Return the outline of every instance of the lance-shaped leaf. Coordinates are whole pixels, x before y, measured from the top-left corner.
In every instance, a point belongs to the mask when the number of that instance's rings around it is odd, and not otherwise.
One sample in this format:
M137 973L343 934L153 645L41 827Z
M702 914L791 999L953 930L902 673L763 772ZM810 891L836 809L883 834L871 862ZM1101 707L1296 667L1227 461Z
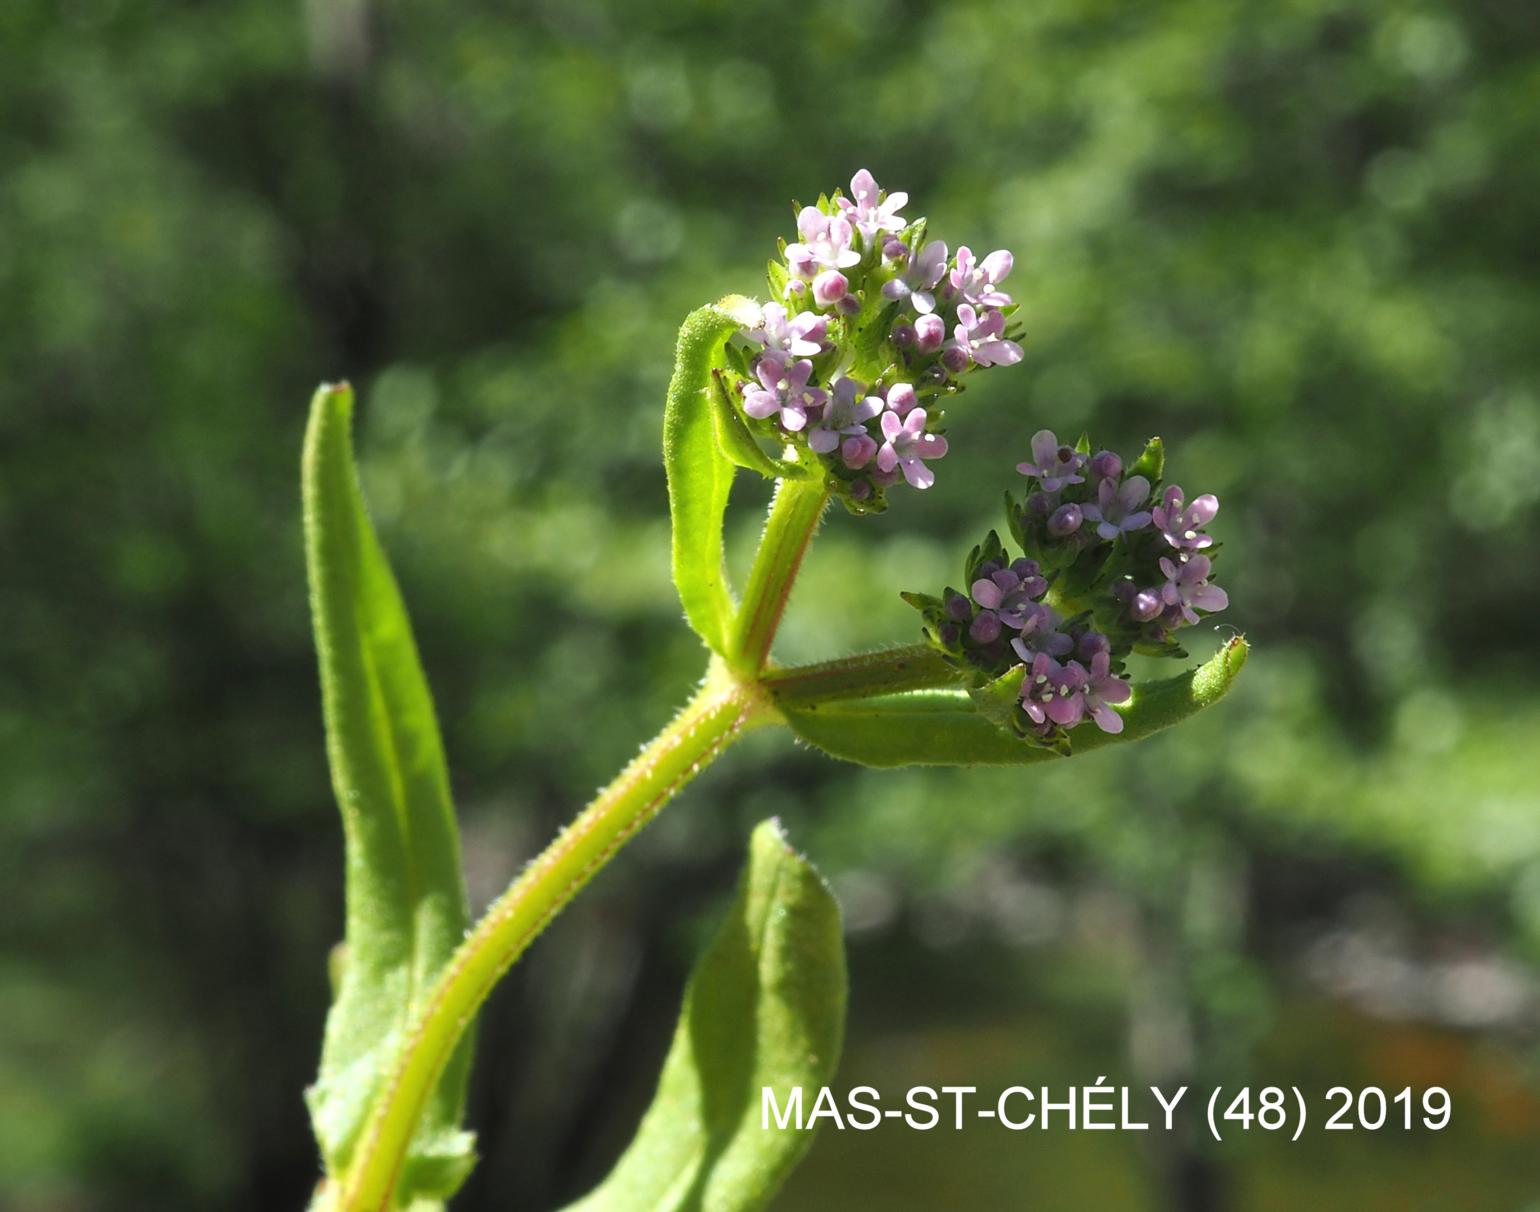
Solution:
M832 1080L842 1042L847 984L838 905L812 866L790 848L775 821L767 821L754 830L747 864L729 915L696 965L655 1097L631 1144L603 1183L568 1212L749 1212L765 1207L811 1142L812 1126L762 1127L765 1089L772 1090L780 1108L788 1107L793 1089L816 1090Z
M998 714L987 701L985 711L967 690L929 690L856 700L839 700L816 704L781 704L782 716L799 737L830 755L869 766L1019 764L1057 760L1058 753L1028 744L989 718ZM1245 663L1249 649L1243 638L1233 638L1209 661L1178 677L1136 685L1131 701L1115 709L1124 717L1124 731L1108 735L1092 724L1081 725L1072 732L1073 750L1076 754L1139 739L1178 723L1217 701L1227 692Z
M306 1099L329 1176L343 1174L389 1062L401 1042L408 1019L463 936L469 922L458 840L442 746L427 685L399 591L367 515L354 464L350 428L353 400L347 385L321 388L312 404L303 460L304 523L313 620L320 667L328 755L346 842L346 937L336 998L327 1021L320 1072ZM471 1136L459 1129L469 1057L469 1043L462 1044L427 1108L397 1185L400 1200L445 1198L458 1187L474 1162Z

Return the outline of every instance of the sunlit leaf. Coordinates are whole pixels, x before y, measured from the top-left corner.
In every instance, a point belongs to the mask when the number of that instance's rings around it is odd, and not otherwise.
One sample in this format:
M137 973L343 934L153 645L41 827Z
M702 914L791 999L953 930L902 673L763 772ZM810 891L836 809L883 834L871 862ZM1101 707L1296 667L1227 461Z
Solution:
M718 433L711 372L721 364L723 344L732 333L753 320L753 303L738 296L730 296L721 303L697 309L688 316L679 330L674 371L668 390L665 408L663 447L672 525L672 572L689 625L715 653L723 654L734 609L724 562L723 521L736 468L724 452Z
M442 747L428 690L400 593L368 518L357 480L350 433L353 393L344 385L320 389L313 401L303 460L305 538L329 759L346 841L346 943L338 954L337 995L328 1018L319 1077L306 1096L328 1174L344 1172L390 1057L398 1047L411 1012L464 935L468 920L457 833ZM474 1162L471 1135L460 1130L470 1047L462 1043L426 1110L397 1187L402 1197L445 1198L459 1186Z
M749 429L743 417L730 398L722 371L713 371L710 395L716 435L723 454L736 465L754 471L767 478L810 479L811 471L798 463L774 457L766 453Z
M1057 753L1030 745L991 720L965 689L922 691L881 697L811 704L782 704L782 715L799 737L832 756L870 766L1016 764L1058 760ZM1126 721L1123 733L1111 735L1088 723L1072 731L1073 749L1076 754L1138 739L1171 726L1213 704L1226 693L1246 661L1249 646L1238 636L1205 664L1174 678L1135 685L1132 700L1117 709Z
M755 829L747 866L730 912L692 974L675 1036L655 1096L629 1148L603 1183L568 1212L751 1212L766 1205L811 1142L811 1127L762 1128L762 1089L772 1088L783 1106L796 1086L806 1090L804 1111L810 1111L818 1088L831 1082L842 1043L846 993L846 974L838 906L812 866L791 849L773 820Z

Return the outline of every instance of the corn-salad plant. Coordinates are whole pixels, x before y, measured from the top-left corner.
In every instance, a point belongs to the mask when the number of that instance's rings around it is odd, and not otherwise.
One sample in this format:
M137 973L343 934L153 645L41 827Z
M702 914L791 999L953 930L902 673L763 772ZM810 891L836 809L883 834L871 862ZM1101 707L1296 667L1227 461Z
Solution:
M841 191L797 211L795 236L769 264L766 302L733 296L691 313L682 324L661 427L672 527L672 569L686 621L703 643L704 677L686 705L473 923L469 913L443 748L402 599L364 506L351 447L352 391L345 385L322 387L313 402L303 461L306 544L330 766L346 839L346 938L334 956L334 992L317 1079L307 1096L324 1170L311 1206L331 1212L440 1207L474 1165L474 1139L462 1123L475 1017L491 990L557 914L684 785L753 728L778 727L834 758L863 764L1030 765L1141 737L1179 722L1223 696L1248 656L1244 640L1231 638L1210 661L1166 680L1131 681L1131 655L1184 658L1180 632L1228 604L1215 579L1217 546L1205 531L1219 503L1167 481L1158 438L1131 459L1041 430L1025 439L1002 529L970 548L956 584L903 595L920 611L919 641L792 668L775 663L771 648L805 554L833 501L855 516L881 511L944 475L948 421L971 377L1022 361L1010 252L952 248L863 170ZM654 1101L609 1177L575 1206L587 1212L756 1209L766 1204L809 1143L809 1130L761 1130L760 1090L829 1084L842 1046L846 981L838 907L813 868L769 821L754 831L735 903L692 974ZM773 502L745 583L735 591L725 570L723 524L732 484L740 470L774 480Z

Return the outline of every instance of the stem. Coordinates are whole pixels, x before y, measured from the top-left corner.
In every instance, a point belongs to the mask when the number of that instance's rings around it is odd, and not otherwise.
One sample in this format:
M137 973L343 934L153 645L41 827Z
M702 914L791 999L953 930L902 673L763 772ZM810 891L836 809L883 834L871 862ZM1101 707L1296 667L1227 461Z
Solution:
M456 951L418 1014L382 1094L366 1126L332 1209L336 1212L372 1212L389 1207L405 1155L425 1105L459 1039L498 980L567 902L673 795L747 729L773 717L762 698L715 667L696 696L502 894Z
M730 661L741 673L758 674L764 667L800 565L830 497L820 481L779 480L761 542L754 560L740 610L734 623L728 651Z
M882 650L815 664L775 670L763 675L762 684L779 705L798 706L830 700L863 698L901 692L950 686L964 676L930 645L920 644Z

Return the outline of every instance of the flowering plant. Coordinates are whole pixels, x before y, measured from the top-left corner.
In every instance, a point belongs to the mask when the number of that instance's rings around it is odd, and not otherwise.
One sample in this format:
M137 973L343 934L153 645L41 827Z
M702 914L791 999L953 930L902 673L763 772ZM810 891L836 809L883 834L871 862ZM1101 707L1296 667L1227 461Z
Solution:
M772 644L805 553L831 501L859 515L887 508L893 490L929 488L948 449L943 423L971 375L1022 361L1008 251L952 250L863 169L849 188L797 211L797 240L782 245L763 304L735 296L692 313L682 325L663 421L674 577L686 618L707 649L707 671L693 699L472 925L441 742L403 603L362 502L350 447L351 390L325 386L314 399L303 465L307 551L330 761L347 844L347 917L318 1079L307 1095L325 1170L312 1207L345 1210L435 1207L454 1193L474 1162L473 1137L461 1127L472 1021L493 986L568 901L685 783L751 728L779 725L832 756L873 766L1027 764L1141 736L1178 722L1222 697L1246 659L1245 641L1232 638L1211 661L1172 679L1134 684L1127 672L1132 655L1184 657L1175 635L1228 603L1212 577L1218 545L1204 532L1219 503L1166 483L1158 439L1128 466L1115 454L1038 431L1017 471L1028 479L1023 498L1007 497L1007 528L1019 557L993 532L965 560L961 589L905 596L923 615L923 642L788 669L771 661ZM586 1211L762 1208L808 1144L810 1129L759 1131L759 1089L827 1085L840 1052L846 984L837 906L811 866L769 821L754 833L739 893L720 932L697 964L652 1108L608 1179L577 1205ZM739 468L775 480L775 497L741 597L727 583L722 518Z

